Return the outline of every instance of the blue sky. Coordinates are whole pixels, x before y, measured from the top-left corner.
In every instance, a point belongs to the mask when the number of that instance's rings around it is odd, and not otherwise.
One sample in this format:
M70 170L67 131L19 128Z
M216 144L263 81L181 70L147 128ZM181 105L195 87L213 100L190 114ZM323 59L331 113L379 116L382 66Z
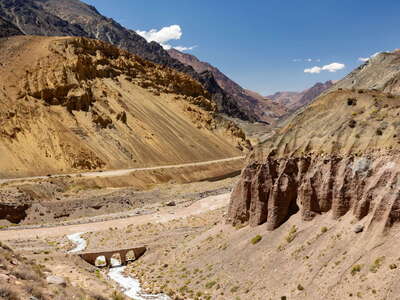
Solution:
M114 19L130 29L143 31L158 30L168 26L163 32L168 34L171 25L179 25L182 34L180 39L164 42L173 46L197 47L187 52L196 55L199 59L211 63L245 88L251 89L265 95L284 90L296 91L311 87L316 81L336 80L341 78L361 63L358 58L366 58L377 52L400 48L400 17L400 1L396 0L252 0L122 0L115 1L104 0L83 0L87 3L94 5L103 14ZM171 35L176 37L176 31L172 30ZM303 72L309 68L312 73Z

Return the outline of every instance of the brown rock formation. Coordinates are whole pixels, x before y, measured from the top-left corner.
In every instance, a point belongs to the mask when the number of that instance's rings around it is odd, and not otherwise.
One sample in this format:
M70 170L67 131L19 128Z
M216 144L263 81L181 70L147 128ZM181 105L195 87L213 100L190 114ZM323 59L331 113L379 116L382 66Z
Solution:
M0 67L0 78L4 79L0 88L0 177L12 174L47 174L51 172L64 172L68 170L84 170L100 168L121 168L209 160L240 155L240 151L250 147L241 130L218 114L216 104L201 84L185 74L150 62L103 42L82 38L56 37L52 38L19 36L0 40L0 60L5 63Z
M368 225L381 224L385 229L400 221L400 172L399 157L400 143L398 134L400 124L397 120L400 113L399 98L378 92L339 90L322 96L296 117L274 137L250 155L248 165L242 172L241 178L232 194L228 217L230 223L248 223L253 226L266 223L268 229L273 230L282 224L292 215L299 212L304 220L310 220L318 214L330 213L333 218L337 219L350 212L357 220L368 218Z

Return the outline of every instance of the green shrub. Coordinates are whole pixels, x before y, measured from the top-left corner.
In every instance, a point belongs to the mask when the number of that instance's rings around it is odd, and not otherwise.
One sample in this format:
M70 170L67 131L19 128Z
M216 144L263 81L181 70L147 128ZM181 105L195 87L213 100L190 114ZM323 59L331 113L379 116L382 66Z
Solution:
M376 273L379 268L382 264L384 259L384 257L380 257L379 259L378 257L370 267L369 270L374 273Z
M294 225L293 225L290 230L287 236L286 235L286 239L287 243L290 243L295 239L297 231L297 227Z
M351 275L353 275L353 276L357 273L361 271L362 267L362 265L358 264L356 265L354 265L351 269Z
M262 240L262 236L258 235L257 235L251 239L251 242L253 245L256 244Z
M207 282L205 285L205 286L207 289L211 289L216 283L216 281L209 281L211 282Z

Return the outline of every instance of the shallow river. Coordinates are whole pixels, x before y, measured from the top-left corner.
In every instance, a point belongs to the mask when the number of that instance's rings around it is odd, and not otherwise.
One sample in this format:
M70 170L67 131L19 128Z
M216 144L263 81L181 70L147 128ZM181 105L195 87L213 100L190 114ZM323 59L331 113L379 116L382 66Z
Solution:
M118 283L121 288L126 296L132 299L139 300L172 300L169 296L162 294L151 295L143 292L139 281L132 277L123 275L126 266L121 266L119 260L112 259L111 262L112 266L108 273L108 277L112 280ZM87 241L81 236L85 233L76 233L67 236L68 239L74 243L77 246L68 252L73 253L83 251L87 246Z

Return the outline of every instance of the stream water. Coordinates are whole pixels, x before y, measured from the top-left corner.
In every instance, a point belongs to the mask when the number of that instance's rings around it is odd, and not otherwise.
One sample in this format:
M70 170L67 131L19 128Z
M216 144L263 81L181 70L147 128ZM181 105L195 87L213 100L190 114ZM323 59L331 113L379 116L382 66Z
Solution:
M153 295L144 293L142 289L138 280L134 278L123 274L126 267L120 265L120 261L115 259L111 259L111 267L108 273L108 277L112 280L118 283L121 288L126 296L132 299L139 300L172 300L169 296L162 294L157 294ZM83 251L87 246L87 241L81 236L85 233L76 233L67 236L68 239L74 243L75 243L76 247L67 252L72 253Z

